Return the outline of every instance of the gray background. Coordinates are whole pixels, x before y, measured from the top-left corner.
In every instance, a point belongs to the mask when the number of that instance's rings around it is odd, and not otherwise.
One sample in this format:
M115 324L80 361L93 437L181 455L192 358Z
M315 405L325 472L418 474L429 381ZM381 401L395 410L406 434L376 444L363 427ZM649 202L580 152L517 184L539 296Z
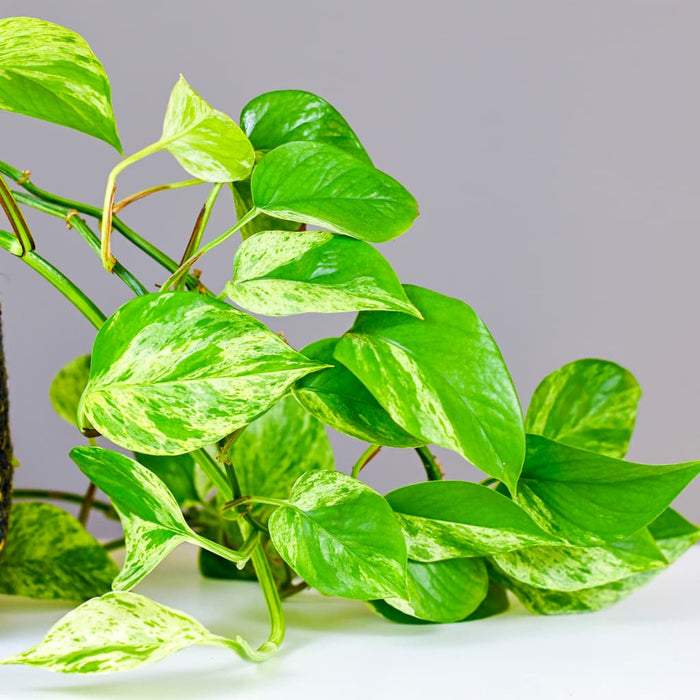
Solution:
M249 98L271 89L298 88L317 92L336 106L355 129L377 165L404 183L418 198L422 214L411 232L382 248L402 279L464 299L478 311L498 341L525 405L541 377L570 360L592 356L615 360L636 373L645 393L629 457L654 463L700 459L698 334L700 200L698 196L700 101L700 7L695 1L521 2L258 2L206 1L34 2L3 0L5 15L30 14L68 26L86 37L110 75L116 116L127 154L157 139L169 93L181 71L203 97L235 118ZM0 273L16 453L22 464L16 484L82 490L85 481L66 455L82 438L53 414L47 396L48 383L65 361L90 350L93 328L33 272L3 252ZM32 173L36 185L85 201L101 203L105 179L118 157L109 147L78 133L0 112L0 158ZM56 218L29 216L40 252L70 273L109 313L129 296L119 281L107 274L78 237ZM193 188L179 194L163 193L130 208L124 218L178 259L207 189ZM381 490L422 476L414 453L386 450L366 471L368 482ZM170 156L161 153L128 170L119 180L120 195L186 176ZM309 316L269 321L296 345L344 331L352 316ZM163 281L164 273L117 236L114 252L150 285ZM208 284L220 290L229 274L234 244L229 243L203 261ZM361 443L334 435L339 464L347 468L365 447ZM453 479L476 476L460 457L439 449L439 455ZM692 485L679 501L687 514L700 519L700 484ZM212 235L230 225L231 203L222 197L209 228Z

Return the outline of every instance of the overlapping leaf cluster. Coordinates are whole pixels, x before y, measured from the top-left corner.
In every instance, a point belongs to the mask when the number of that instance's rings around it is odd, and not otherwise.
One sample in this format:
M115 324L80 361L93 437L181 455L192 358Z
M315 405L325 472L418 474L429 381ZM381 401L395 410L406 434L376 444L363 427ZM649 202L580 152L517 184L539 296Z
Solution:
M280 598L309 586L328 595L365 601L390 621L417 624L466 621L495 615L508 607L508 589L533 613L554 614L597 610L612 604L646 583L700 538L700 530L669 507L700 470L700 462L652 466L624 461L641 393L631 373L611 362L593 359L575 361L550 374L535 391L525 416L500 350L485 324L468 304L421 287L403 284L374 245L408 231L418 213L415 200L401 184L375 167L354 132L331 104L312 94L289 90L262 94L243 108L239 124L210 106L181 78L173 90L160 140L115 167L109 182L125 167L158 150L168 150L197 181L229 184L233 192L239 223L210 244L191 246L163 292L142 295L119 308L100 328L91 353L62 369L50 392L58 413L91 435L97 433L135 454L133 458L98 446L76 447L71 454L77 465L110 499L124 526L127 555L118 577L102 549L85 531L66 524L64 542L86 558L80 586L75 571L63 572L62 549L42 540L35 522L65 518L26 504L17 507L0 574L3 592L57 591L55 596L81 600L104 590L106 575L115 589L82 605L57 624L41 644L7 661L75 673L135 668L195 642L225 646L254 661L274 653L284 634ZM271 638L258 648L213 635L189 617L129 592L183 541L198 545L204 575L260 580L272 619ZM44 100L36 111L17 96L27 85L20 63L28 59L34 20L0 21L0 33L21 30L16 56L0 52L0 70L9 76L0 95L2 107L81 129L118 146L106 78L93 56L84 92ZM249 313L271 316L357 311L353 326L339 338L323 338L298 351ZM383 446L407 448L406 459L422 458L429 480L379 495L360 480L362 466ZM238 230L243 234L224 293L216 296L177 289L190 264ZM429 446L450 448L486 474L483 484L443 479ZM87 47L67 33L35 72L36 90L81 79L81 68L69 77L57 72L62 52ZM370 444L350 475L336 470L325 426ZM65 115L66 98L100 112L89 127ZM57 574L50 583L26 577L46 558L56 559ZM103 261L110 229L111 197L103 214Z

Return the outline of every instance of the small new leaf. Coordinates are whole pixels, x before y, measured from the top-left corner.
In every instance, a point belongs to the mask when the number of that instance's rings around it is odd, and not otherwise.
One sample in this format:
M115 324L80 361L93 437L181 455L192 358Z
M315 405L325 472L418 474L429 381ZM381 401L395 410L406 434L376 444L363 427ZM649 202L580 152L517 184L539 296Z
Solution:
M49 391L49 398L56 413L63 419L77 427L78 423L78 409L81 396L88 382L90 369L90 355L83 355L72 360L61 369L51 383Z

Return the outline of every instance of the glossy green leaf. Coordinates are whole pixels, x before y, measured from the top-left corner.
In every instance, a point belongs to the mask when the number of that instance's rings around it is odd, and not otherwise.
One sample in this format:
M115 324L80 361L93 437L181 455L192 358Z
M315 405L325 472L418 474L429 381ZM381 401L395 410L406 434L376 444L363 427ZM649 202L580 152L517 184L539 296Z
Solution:
M299 231L304 226L296 221L288 221L261 213L252 219L240 229L243 241L256 233L263 231L274 230L278 230ZM253 208L253 204L252 195L250 187L250 179L230 183L231 185L236 213L239 220Z
M385 601L403 613L434 622L454 622L462 620L475 611L486 596L488 589L488 575L483 560L479 558L471 558L429 562L418 562L409 560L407 571L408 596L406 600L399 598L389 598Z
M537 588L507 577L501 577L503 581L515 594L527 609L538 614L567 614L596 611L613 605L645 585L659 574L662 569L656 569L639 574L636 574L605 585L574 591L554 591ZM668 509L650 525L649 530L657 544L669 562L673 563L679 556L700 539L700 529L690 523L672 509Z
M293 397L289 396L281 400L262 416L249 425L233 444L229 452L243 493L276 498L287 498L295 481L304 473L334 468L334 455L323 424L296 402ZM269 506L253 506L257 514L265 518L269 513Z
M323 367L298 353L258 321L220 301L189 292L172 292L141 296L122 306L104 325L98 334L93 349L90 381L81 402L82 426L91 425L115 443L129 449L150 454L181 454L215 442L250 422L276 402L298 378Z
M583 359L565 365L546 377L536 389L529 406L525 421L526 432L550 438L555 441L613 457L621 458L625 456L634 427L641 390L633 375L616 363L595 359Z
M25 115L71 128L103 140L121 152L111 101L110 85L103 67L84 39L74 32L55 24L30 17L8 17L0 20L0 109Z
M304 377L295 384L292 391L296 399L310 412L327 425L340 432L373 444L396 447L415 447L425 444L424 440L414 437L397 425L362 383L346 368L333 358L338 338L328 338L312 343L301 351L306 357L331 366Z
M700 461L669 465L650 465L638 464L600 455L558 443L540 436L528 435L526 459L518 489L516 500L533 518L541 528L558 537L580 545L603 543L628 537L647 525L663 512L688 483L700 472Z
M3 660L2 664L20 664L45 668L56 672L81 674L129 670L158 661L182 649L197 644L206 644L225 647L240 653L245 643L238 639L234 641L212 634L198 622L186 614L155 602L141 595L125 592L110 592L101 597L92 599L69 613L51 628L42 642L24 652Z
M394 271L382 255L370 244L345 236L319 231L308 231L303 233L282 231L264 231L249 238L239 247L234 261L233 280L226 285L227 294L238 305L256 313L279 316L310 312L326 313L362 310L392 310L420 316L408 299Z
M353 327L338 343L334 356L356 375L401 427L425 441L455 450L479 468L505 483L514 491L522 465L525 445L521 410L513 384L500 352L487 328L471 308L461 301L418 287L405 285L408 296L425 320L390 312L361 312Z
M194 177L210 182L226 182L245 179L251 172L255 161L254 148L243 132L229 116L214 109L195 92L182 75L171 92L164 121L162 136L158 143L160 149L169 151L184 169Z
M325 100L311 93L297 90L280 90L265 93L251 100L242 110L240 120L241 126L257 150L271 150L289 142L300 141L308 141L330 144L363 161L371 163L370 159L361 143L346 121L335 108Z
M194 532L185 521L178 503L163 482L150 470L124 455L97 447L77 447L71 451L70 456L87 477L110 498L121 519L126 542L126 559L121 572L113 584L114 590L126 590L134 587L154 569L171 551L184 542L189 542L230 559L233 554L230 550Z
M269 518L269 528L273 544L288 564L311 586L326 594L361 600L406 595L406 547L401 529L390 507L380 495L361 482L341 473L323 470L302 475L293 487L288 506L278 508Z
M9 530L0 568L0 593L37 599L81 601L108 591L119 570L102 547L71 514L54 505L42 503L15 503L12 507Z
M484 486L463 481L432 481L419 483L400 488L386 495L386 500L398 515L406 537L410 558L425 562L464 557L484 556L552 542L556 539L541 530L519 506L508 498Z
M49 390L49 397L54 409L59 416L68 422L77 426L78 420L77 414L81 396L88 382L90 367L90 355L83 355L72 360L61 369L51 383Z
M394 179L365 162L331 145L308 142L294 142L280 146L266 155L255 168L251 182L252 195L255 206L267 214L285 219L311 224L371 242L383 242L397 237L409 229L418 214L417 203L410 193Z
M196 466L192 457L188 454L159 456L140 453L135 453L134 456L138 462L156 475L165 485L175 498L180 506L184 507L202 500L196 480Z
M648 531L644 529L626 539L607 546L591 547L547 546L536 547L495 555L491 560L499 570L509 577L538 588L566 591L572 591L602 585L625 578L633 574L666 567L668 562Z

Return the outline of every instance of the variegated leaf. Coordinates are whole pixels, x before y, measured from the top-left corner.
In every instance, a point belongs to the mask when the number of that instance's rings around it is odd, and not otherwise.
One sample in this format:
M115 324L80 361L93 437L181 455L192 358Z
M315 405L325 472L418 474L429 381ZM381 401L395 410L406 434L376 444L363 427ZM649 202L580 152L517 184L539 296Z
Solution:
M253 312L274 316L282 316L311 312L325 313L366 310L388 310L404 312L419 317L419 312L408 299L394 271L382 255L369 244L346 236L320 231L295 232L283 231L264 231L249 238L239 247L234 261L233 280L227 283L226 290L229 297L238 305Z
M181 454L215 442L248 423L275 403L297 379L324 366L299 354L258 321L220 301L189 292L169 292L139 297L122 306L104 325L98 334L93 348L90 380L81 402L81 428L92 427L122 447L150 454Z
M510 499L484 486L462 481L431 481L406 486L386 494L386 499L397 514L407 540L409 557L415 560L428 562L454 558L484 556L522 548L556 542L555 538L541 530L527 514Z
M295 483L287 506L279 507L269 518L269 530L274 546L289 565L311 586L326 594L361 600L407 595L406 584L407 553L402 531L390 507L382 497L363 483L344 474L325 470L304 474Z
M57 506L44 503L23 503L14 503L11 513L9 532L0 567L0 593L38 599L80 601L99 595L110 589L113 579L118 575L118 568L96 539L89 534L76 518Z
M90 355L83 355L72 360L60 370L50 385L49 397L54 409L59 416L68 422L77 426L78 419L77 414L81 396L88 382L90 367Z
M158 565L173 549L184 542L189 542L230 560L236 560L237 556L233 551L194 532L185 521L178 503L163 482L150 470L124 455L97 447L78 447L71 450L71 457L94 484L109 496L122 521L126 543L126 558L122 571L113 583L114 590L127 590L134 587Z
M56 672L88 674L129 670L155 662L187 647L197 644L206 644L228 648L247 658L255 654L243 639L230 640L211 633L198 622L184 613L165 606L140 595L126 592L112 592L89 601L67 614L50 629L43 641L26 651L1 661L3 665L18 664L40 667Z

